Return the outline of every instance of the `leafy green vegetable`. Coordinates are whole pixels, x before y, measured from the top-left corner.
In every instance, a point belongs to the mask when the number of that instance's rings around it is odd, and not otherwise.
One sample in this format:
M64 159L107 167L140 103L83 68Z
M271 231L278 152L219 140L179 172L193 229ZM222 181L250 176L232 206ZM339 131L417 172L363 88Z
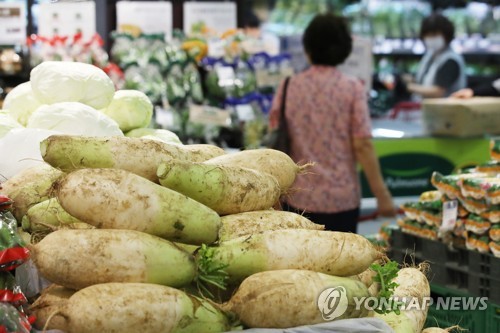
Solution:
M443 204L441 200L435 200L437 201L421 202L421 208L424 210L432 212L437 212L442 211L442 206Z
M403 303L396 300L390 300L393 295L394 291L398 284L392 281L397 277L399 269L398 263L394 261L390 261L383 265L379 264L372 264L371 269L378 273L373 277L373 281L380 284L380 291L378 295L379 299L388 300L380 303L380 307L374 310L376 312L380 314L386 314L392 312L394 312L399 315L401 306Z
M218 264L213 261L215 250L213 247L209 247L205 244L203 244L198 251L199 255L198 264L198 274L194 281L201 294L206 294L209 298L214 298L214 295L209 291L208 286L211 285L223 290L226 290L226 285L229 277L225 269L228 265L226 264Z

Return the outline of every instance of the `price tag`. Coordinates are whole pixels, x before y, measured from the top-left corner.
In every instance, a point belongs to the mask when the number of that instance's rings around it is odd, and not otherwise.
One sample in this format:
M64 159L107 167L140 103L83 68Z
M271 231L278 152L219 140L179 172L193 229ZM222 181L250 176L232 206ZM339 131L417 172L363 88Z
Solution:
M57 35L62 36L72 36L78 33L82 33L82 39L86 41L90 40L96 32L96 5L94 1L64 2L56 2L52 1L39 4L38 25L39 29L38 34L45 37L52 37Z
M219 79L219 85L222 86L230 86L234 84L235 76L235 72L233 68L229 66L222 66L216 68L217 75Z
M154 34L161 33L165 34L166 38L170 39L173 28L173 7L171 2L163 1L118 1L116 4L117 30L121 32L127 32L133 35L140 35L141 33L150 34Z
M222 109L200 105L191 104L189 107L189 121L206 125L212 125L217 126L226 127L231 125L231 119L229 110Z
M226 31L237 27L237 6L236 2L218 1L203 2L185 1L183 5L183 24L184 32L189 35L193 33L193 28L195 28L202 23L210 30L218 34L221 34Z
M447 201L443 203L443 209L441 230L446 231L452 230L455 226L457 221L458 207L458 202L457 200L453 200L451 201Z
M7 45L24 44L26 40L26 27L27 23L26 14L26 8L24 3L6 3L2 2L0 5L0 45Z
M269 74L267 70L265 69L257 69L255 73L257 84L258 87L260 88L267 87L271 85L270 83Z
M243 105L237 105L236 108L236 112L239 120L244 122L251 121L255 119L255 116L253 108L249 104L245 104Z

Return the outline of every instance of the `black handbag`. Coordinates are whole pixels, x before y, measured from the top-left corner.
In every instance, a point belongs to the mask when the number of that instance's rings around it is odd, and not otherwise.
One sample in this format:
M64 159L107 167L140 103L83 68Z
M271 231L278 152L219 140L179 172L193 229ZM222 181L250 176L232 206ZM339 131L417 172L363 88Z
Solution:
M265 139L266 144L265 145L269 148L281 151L289 155L290 146L290 142L285 114L286 103L286 99L289 81L290 81L290 77L287 77L284 82L281 104L280 115L280 120L278 128L275 129L268 133L266 140Z

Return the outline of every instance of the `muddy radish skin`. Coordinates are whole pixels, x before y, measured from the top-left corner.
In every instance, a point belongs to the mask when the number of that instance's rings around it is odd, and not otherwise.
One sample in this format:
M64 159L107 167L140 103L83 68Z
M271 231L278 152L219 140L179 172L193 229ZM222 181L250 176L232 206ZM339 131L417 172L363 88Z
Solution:
M366 239L358 234L300 229L290 229L286 230L269 231L250 236L245 236L221 243L215 250L214 261L228 265L226 269L232 282L239 282L251 275L263 271L289 269L296 269L309 270L337 276L352 276L360 273L367 269L375 260L379 259L383 255Z
M327 288L343 287L346 291L346 311L334 320L368 316L368 311L362 307L356 311L354 297L369 297L368 290L363 283L347 278L338 277L305 270L279 270L257 273L244 280L228 303L224 305L224 309L234 312L245 325L255 328L288 328L321 323L326 321L318 307L318 297ZM341 308L345 303L337 305Z
M65 307L60 307L61 315L68 319L68 333L159 333L215 333L228 331L230 328L224 315L207 301L191 296L179 290L163 286L151 284L119 283L109 283L96 285L83 289L71 296Z
M50 231L50 227L58 228L76 223L83 223L83 222L68 214L60 205L56 198L51 198L35 205L30 208L22 220L23 229L31 232L44 231Z
M246 168L222 166L178 161L171 161L160 164L157 174L160 180L160 184L175 191L182 193L199 202L211 208L221 215L226 215L266 209L273 206L278 201L280 194L279 184L273 176Z
M155 172L162 161L173 159L189 160L190 153L183 150L181 146L148 139L121 137L93 137L62 135L55 135L49 137L41 142L40 148L43 159L51 165L67 172L85 168L115 168L129 171L157 183L159 182Z
M419 305L427 305L422 307L425 309L417 309L411 308L401 311L399 315L393 312L386 314L375 314L375 317L382 319L396 332L401 333L421 333L427 317L427 309L428 303L424 301L424 297L430 297L430 286L427 277L417 268L403 268L398 272L398 276L393 281L398 284L394 291L394 297L402 299L417 299Z
M64 174L62 171L56 169L45 163L39 163L41 164L25 170L24 170L1 184L0 193L6 195L14 201L13 206L13 214L19 222L30 207L45 200L46 200L55 195L53 188L54 183Z
M136 230L177 242L196 245L213 243L217 240L220 221L218 214L209 208L177 192L151 182L146 179L126 171L115 169L82 169L70 173L59 182L57 189L57 198L66 212L84 222L101 229L119 229Z
M175 287L180 287L190 283L194 279L196 272L196 267L193 256L166 240L140 232L127 230L105 230L94 229L90 230L58 230L48 235L31 249L33 260L41 275L53 283L72 289L81 289L95 284L111 282L126 282L153 283Z
M42 291L41 295L30 307L31 313L35 316L36 320L34 325L38 330L42 330L50 316L59 309L65 307L69 298L77 291L56 285L52 285ZM67 320L59 314L51 318L50 322L47 329L52 330L58 330L67 331Z
M368 269L364 271L357 275L357 276L364 285L365 283L365 286L370 287L373 283L373 278L377 275L376 271L375 271L370 268L368 268Z
M213 145L203 144L195 144L191 145L187 145L181 146L183 150L189 154L189 161L194 162L204 162L213 158L225 155L225 151L221 148Z
M287 229L300 229L323 230L325 226L316 224L301 215L290 212L270 210L264 210L223 216L221 219L222 224L219 233L219 241L225 241L247 235L251 235L269 231Z
M300 171L301 173L301 168L286 154L280 151L271 149L255 149L253 150L246 150L236 153L223 155L209 160L205 162L207 164L243 167L270 174L276 178L283 193L285 192L291 187Z

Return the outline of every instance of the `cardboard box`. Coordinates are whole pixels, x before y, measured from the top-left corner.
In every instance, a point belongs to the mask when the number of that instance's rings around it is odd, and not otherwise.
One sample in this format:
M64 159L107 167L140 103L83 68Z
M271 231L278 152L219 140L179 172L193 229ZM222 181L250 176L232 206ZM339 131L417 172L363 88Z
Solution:
M437 136L464 137L471 137L487 135L496 135L500 134L500 98L479 97L468 99L455 99L451 98L441 99L432 99L424 100L422 104L423 116L424 125L428 133Z

